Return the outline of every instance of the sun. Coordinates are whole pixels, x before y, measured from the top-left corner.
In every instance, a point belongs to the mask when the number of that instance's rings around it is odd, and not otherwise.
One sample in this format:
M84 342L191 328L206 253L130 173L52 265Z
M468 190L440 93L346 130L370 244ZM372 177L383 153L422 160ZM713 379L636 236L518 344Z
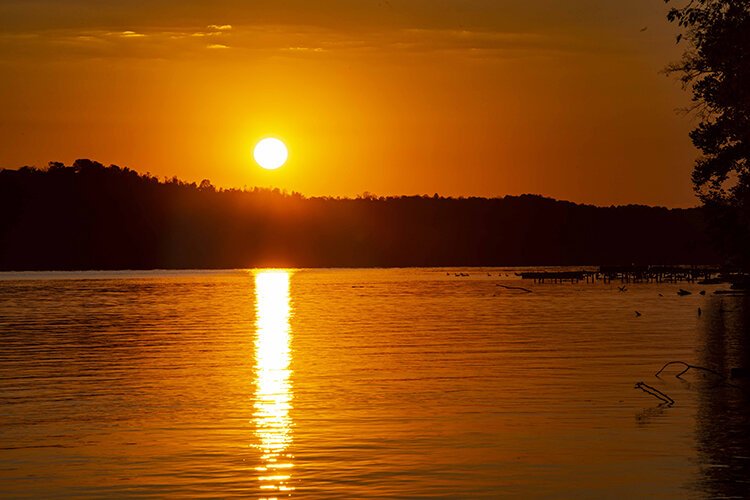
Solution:
M285 164L288 158L288 151L286 146L281 140L274 138L267 138L262 140L255 146L254 153L254 160L263 168L269 170L274 170L279 168Z

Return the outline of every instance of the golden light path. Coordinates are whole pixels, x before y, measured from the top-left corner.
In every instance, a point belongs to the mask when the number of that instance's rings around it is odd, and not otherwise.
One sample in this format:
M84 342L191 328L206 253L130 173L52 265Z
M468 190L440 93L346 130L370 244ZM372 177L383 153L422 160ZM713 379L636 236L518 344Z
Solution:
M290 380L290 320L291 312L289 287L290 281L290 272L281 270L256 271L255 278L256 315L255 367L256 385L254 420L256 425L257 447L261 454L261 463L256 469L259 473L260 487L268 500L276 498L279 493L287 495L295 489L291 486L292 455L288 451L292 438L292 422L289 412L292 406L292 388Z

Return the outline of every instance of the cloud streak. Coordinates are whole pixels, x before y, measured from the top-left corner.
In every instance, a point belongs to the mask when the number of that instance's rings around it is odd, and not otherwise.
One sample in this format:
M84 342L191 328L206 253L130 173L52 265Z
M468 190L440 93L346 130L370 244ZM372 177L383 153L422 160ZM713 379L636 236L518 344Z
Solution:
M533 55L555 52L580 52L594 49L582 38L531 32L503 32L482 30L406 28L402 29L342 31L309 26L272 25L268 26L237 26L223 24L208 25L204 28L162 29L131 29L119 31L101 30L74 31L70 30L50 30L43 32L6 35L0 35L0 56L6 59L14 54L33 54L55 58L83 57L132 58L180 58L199 50L229 48L260 57L286 54L299 56L331 54L344 57L353 54L371 53L415 55L442 54L475 57L514 57L520 54ZM603 50L600 44L596 50Z
M230 25L210 25L205 28L186 28L182 30L144 29L137 30L131 29L118 31L104 30L46 30L41 32L27 33L0 34L0 60L28 59L32 57L39 61L84 58L141 58L178 59L196 51L230 47L229 40L232 35ZM205 43L208 38L211 42Z
M635 5L643 5L654 0L634 0L632 9L590 0L540 0L532 3L514 0L403 0L388 3L376 1L322 0L313 3L306 0L212 0L211 5L195 0L133 0L126 2L114 0L6 0L0 3L0 57L7 60L17 54L35 54L55 59L71 57L178 58L213 45L232 47L235 54L317 56L324 54L335 56L366 52L420 55L439 53L458 56L503 58L565 52L585 52L598 53L617 50L617 36L597 37L596 29L633 23L633 31L642 27ZM36 35L36 39L21 42L17 35ZM140 43L120 44L117 40L132 42Z

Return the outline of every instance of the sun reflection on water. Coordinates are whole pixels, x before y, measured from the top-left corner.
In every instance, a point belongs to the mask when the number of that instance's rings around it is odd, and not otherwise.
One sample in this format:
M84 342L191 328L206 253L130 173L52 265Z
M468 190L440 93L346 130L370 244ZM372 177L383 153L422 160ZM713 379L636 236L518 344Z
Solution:
M294 489L291 485L291 470L293 466L293 457L288 450L292 440L292 422L289 412L292 406L292 388L290 378L290 318L291 312L289 286L290 274L287 270L258 271L255 275L256 316L255 365L256 386L254 419L257 439L255 445L261 453L261 464L256 468L261 487L269 500L279 494L289 495Z

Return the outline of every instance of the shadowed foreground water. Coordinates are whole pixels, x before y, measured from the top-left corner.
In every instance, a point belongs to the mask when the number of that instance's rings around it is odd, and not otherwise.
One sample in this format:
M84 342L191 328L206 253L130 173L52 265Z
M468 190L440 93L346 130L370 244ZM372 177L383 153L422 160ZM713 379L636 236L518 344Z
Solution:
M518 282L508 269L464 270L472 276L462 278L441 269L339 270L0 274L0 481L3 497L161 496L278 498L455 497L747 497L750 493L750 448L747 382L733 381L735 387L693 371L676 380L677 366L659 379L653 375L666 361L679 359L727 372L733 367L750 365L749 309L743 298L712 296L716 287L693 285L631 285L622 293L615 284L539 285ZM671 408L632 387L641 380L669 394L677 403ZM679 286L708 294L677 297ZM497 284L532 287L533 293L504 289Z

